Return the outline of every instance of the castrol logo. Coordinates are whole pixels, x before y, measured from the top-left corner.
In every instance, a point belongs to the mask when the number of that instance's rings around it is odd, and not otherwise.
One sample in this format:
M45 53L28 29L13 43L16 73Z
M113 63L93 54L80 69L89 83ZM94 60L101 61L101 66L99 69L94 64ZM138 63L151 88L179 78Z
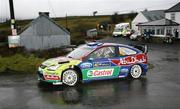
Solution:
M100 70L92 70L88 71L87 76L90 77L101 77L112 76L113 74L114 69L102 69Z

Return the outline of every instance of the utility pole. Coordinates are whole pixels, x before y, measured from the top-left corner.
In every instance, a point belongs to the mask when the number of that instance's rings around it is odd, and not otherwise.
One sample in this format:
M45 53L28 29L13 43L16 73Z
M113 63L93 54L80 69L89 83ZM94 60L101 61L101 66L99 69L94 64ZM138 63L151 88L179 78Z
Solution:
M13 0L9 0L10 13L11 25L12 34L13 36L17 35L16 25L15 24L15 20L14 9Z
M68 28L67 19L67 12L66 15L66 28Z
M9 48L14 48L19 46L20 44L20 39L19 41L20 37L18 35L17 37L17 32L16 28L15 21L14 9L13 0L9 0L10 13L11 25L12 35L10 36L8 36L8 40Z
M68 17L66 12L66 20L65 18L66 22L66 28L70 33L70 29L68 27Z

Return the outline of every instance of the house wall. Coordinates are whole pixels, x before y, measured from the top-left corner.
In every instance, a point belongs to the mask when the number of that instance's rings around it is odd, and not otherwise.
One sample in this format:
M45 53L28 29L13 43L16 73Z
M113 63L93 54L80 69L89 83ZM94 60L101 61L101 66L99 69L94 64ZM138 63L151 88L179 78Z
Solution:
M54 48L60 47L66 45L70 45L70 35L55 24L48 19L49 18L43 17L39 17L31 23L30 27L27 28L24 32L20 34L20 45L25 47L28 50L41 50L45 49Z
M138 26L135 26L140 23L148 22L148 21L144 15L140 12L139 12L137 16L136 16L132 22L132 29L138 32L139 32Z
M170 13L165 13L165 15L166 19L172 20L171 19L171 13L175 13L175 20L174 21L180 24L180 12L168 12ZM179 39L180 37L180 25L178 28L179 34Z
M165 16L166 18L171 20L171 13L175 13L175 20L174 21L180 24L180 12L168 12L170 13L166 13Z
M150 30L151 31L155 31L153 32L155 33L150 36L161 37L166 37L167 36L167 32L170 31L170 35L171 33L174 38L175 36L174 29L178 29L178 26L140 26L141 35L142 34L144 34L144 30L149 31ZM159 33L158 31L159 29Z
M54 35L50 36L44 36L46 37L36 36L37 37L31 36L21 37L20 40L21 46L23 46L28 50L41 50L45 49L56 48L66 45L70 45L70 36L58 35Z

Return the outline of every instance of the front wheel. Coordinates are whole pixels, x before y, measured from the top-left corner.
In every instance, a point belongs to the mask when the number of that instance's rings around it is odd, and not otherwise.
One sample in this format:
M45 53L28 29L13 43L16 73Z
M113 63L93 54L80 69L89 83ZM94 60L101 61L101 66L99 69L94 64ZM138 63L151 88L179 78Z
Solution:
M142 73L142 69L140 65L133 65L131 68L130 72L130 76L135 79L140 78L140 77Z
M62 80L63 84L70 86L74 86L78 83L79 77L76 71L72 69L67 69L69 70L64 71L62 76Z

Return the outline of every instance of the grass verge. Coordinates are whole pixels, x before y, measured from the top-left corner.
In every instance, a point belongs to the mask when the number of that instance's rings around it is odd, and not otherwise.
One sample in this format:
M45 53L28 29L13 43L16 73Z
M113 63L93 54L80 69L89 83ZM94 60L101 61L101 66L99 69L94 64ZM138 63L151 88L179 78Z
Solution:
M43 58L39 58L33 55L25 56L21 54L16 54L11 56L5 57L0 57L0 73L12 72L25 73L34 73L36 72L38 67L44 60Z

